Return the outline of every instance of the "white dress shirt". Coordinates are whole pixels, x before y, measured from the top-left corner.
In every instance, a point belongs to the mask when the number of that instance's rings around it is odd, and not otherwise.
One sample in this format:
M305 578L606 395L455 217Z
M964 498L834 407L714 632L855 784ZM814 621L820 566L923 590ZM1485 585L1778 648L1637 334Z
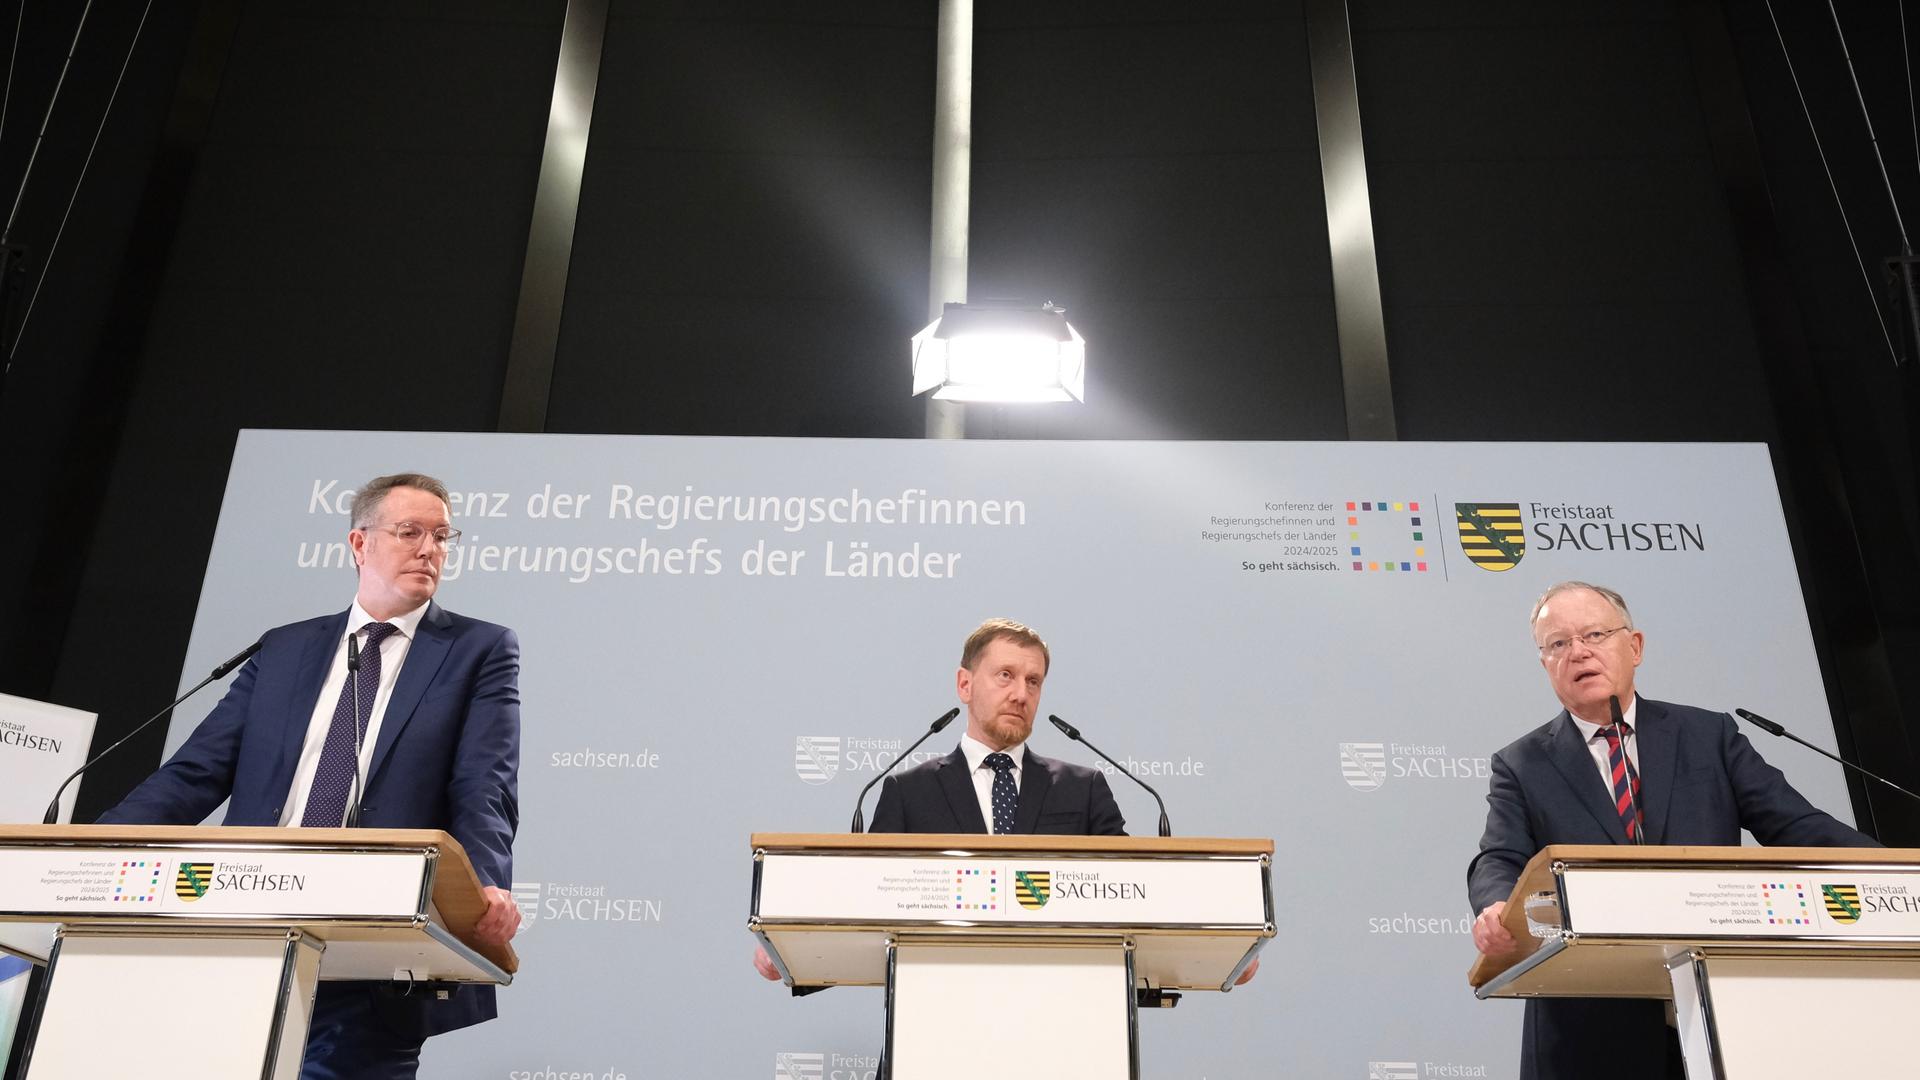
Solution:
M993 769L984 764L986 758L993 750L972 737L970 733L964 733L960 742L960 748L968 763L974 788L988 832L993 832L992 785L996 775ZM1015 763L1011 774L1016 793L1020 790L1021 776L1024 763L1024 742L1007 747L1003 750Z
M345 638L342 634L310 719L288 798L279 822L282 827L300 825L324 746L347 676ZM423 603L412 611L384 620L398 629L379 642L380 677L360 755L359 766L363 782L378 736L383 716L427 604ZM368 637L362 628L375 620L356 601L349 611L346 625L362 649Z

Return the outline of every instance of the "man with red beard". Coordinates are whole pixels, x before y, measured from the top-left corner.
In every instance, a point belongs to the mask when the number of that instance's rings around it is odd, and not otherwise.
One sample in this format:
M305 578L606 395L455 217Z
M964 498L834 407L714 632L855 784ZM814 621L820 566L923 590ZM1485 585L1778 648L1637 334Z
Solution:
M1514 953L1518 944L1501 921L1508 897L1530 857L1550 844L1740 845L1743 828L1768 845L1877 846L1875 842L1814 807L1757 753L1727 714L1637 697L1633 681L1646 644L1619 592L1574 580L1552 586L1536 604L1530 621L1540 658L1563 712L1492 756L1486 828L1468 873L1475 946L1485 955ZM1619 1077L1685 1079L1679 1047L1662 1000L1532 999L1526 1003L1520 1071L1521 1080L1615 1080ZM1618 701L1623 723L1615 726L1610 698Z
M967 729L954 752L894 774L883 781L870 832L1124 835L1124 821L1104 775L1099 770L1042 757L1026 749L1051 659L1046 645L1032 629L1008 619L988 619L966 639L956 677L957 694L967 713Z

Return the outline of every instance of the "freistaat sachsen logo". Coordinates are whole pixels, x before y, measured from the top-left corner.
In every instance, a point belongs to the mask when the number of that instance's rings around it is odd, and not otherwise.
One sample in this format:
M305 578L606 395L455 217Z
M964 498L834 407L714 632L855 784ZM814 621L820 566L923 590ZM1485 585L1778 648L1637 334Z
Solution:
M1031 910L1039 910L1047 904L1051 894L1051 871L1031 870L1015 870L1015 898L1022 907Z
M800 779L809 784L816 785L828 783L835 777L840 765L841 738L837 736L797 736L795 748L795 770Z
M825 1054L818 1052L776 1052L774 1080L822 1080L825 1072Z
M193 902L203 897L211 888L214 866L213 862L182 862L179 866L175 882L175 893L182 901Z
M1526 551L1526 537L1518 503L1463 503L1456 503L1459 542L1468 559L1481 569L1496 572L1508 570L1519 564Z
M1857 885L1822 884L1821 889L1827 912L1835 922L1843 924L1858 923L1862 913L1862 905Z
M1347 784L1355 790L1365 792L1373 791L1381 787L1386 776L1387 757L1385 744L1377 742L1344 742L1339 744L1342 773Z

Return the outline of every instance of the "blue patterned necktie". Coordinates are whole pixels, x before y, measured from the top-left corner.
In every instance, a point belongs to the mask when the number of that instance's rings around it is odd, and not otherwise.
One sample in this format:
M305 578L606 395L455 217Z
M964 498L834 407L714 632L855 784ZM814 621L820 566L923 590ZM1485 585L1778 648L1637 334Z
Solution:
M374 622L362 627L368 637L360 655L357 681L351 672L343 685L325 740L300 823L301 827L339 827L343 824L349 796L358 768L356 745L364 741L381 675L380 642L399 629L390 623ZM358 684L359 716L354 716L354 688Z
M1017 799L1017 792L1013 778L1015 765L1010 755L1003 752L989 753L984 760L985 765L994 770L995 775L991 789L991 801L993 813L992 830L994 834L1013 834Z

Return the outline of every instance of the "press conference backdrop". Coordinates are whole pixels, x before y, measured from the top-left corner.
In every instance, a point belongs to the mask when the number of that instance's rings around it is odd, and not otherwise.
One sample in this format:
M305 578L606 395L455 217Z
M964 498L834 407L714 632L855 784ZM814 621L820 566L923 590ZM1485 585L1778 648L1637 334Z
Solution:
M347 606L356 583L343 547L351 489L366 477L407 468L444 477L464 539L449 558L438 598L449 608L516 627L523 641L523 763L514 891L525 912L521 977L502 997L500 1021L430 1041L423 1075L466 1078L725 1076L848 1080L872 1075L882 1038L880 991L848 988L795 1000L751 971L749 832L844 830L856 791L954 701L953 677L963 636L985 616L1008 615L1036 626L1054 651L1040 711L1058 713L1163 791L1178 835L1274 837L1277 936L1253 985L1141 1016L1144 1074L1161 1079L1515 1076L1519 1006L1473 1001L1463 977L1472 956L1463 875L1483 821L1489 754L1558 711L1525 626L1530 603L1548 583L1576 577L1619 587L1647 635L1644 694L1715 708L1752 707L1831 747L1832 729L1767 453L1760 445L1452 444L908 441L248 431L240 436L185 666L182 687L268 627ZM1836 768L1778 741L1761 747L1814 801L1847 818L1845 782ZM1133 832L1151 832L1156 813L1144 792L1113 778ZM1041 721L1031 743L1039 753L1095 763ZM170 751L212 706L212 695L175 717ZM954 727L918 756L950 751Z

